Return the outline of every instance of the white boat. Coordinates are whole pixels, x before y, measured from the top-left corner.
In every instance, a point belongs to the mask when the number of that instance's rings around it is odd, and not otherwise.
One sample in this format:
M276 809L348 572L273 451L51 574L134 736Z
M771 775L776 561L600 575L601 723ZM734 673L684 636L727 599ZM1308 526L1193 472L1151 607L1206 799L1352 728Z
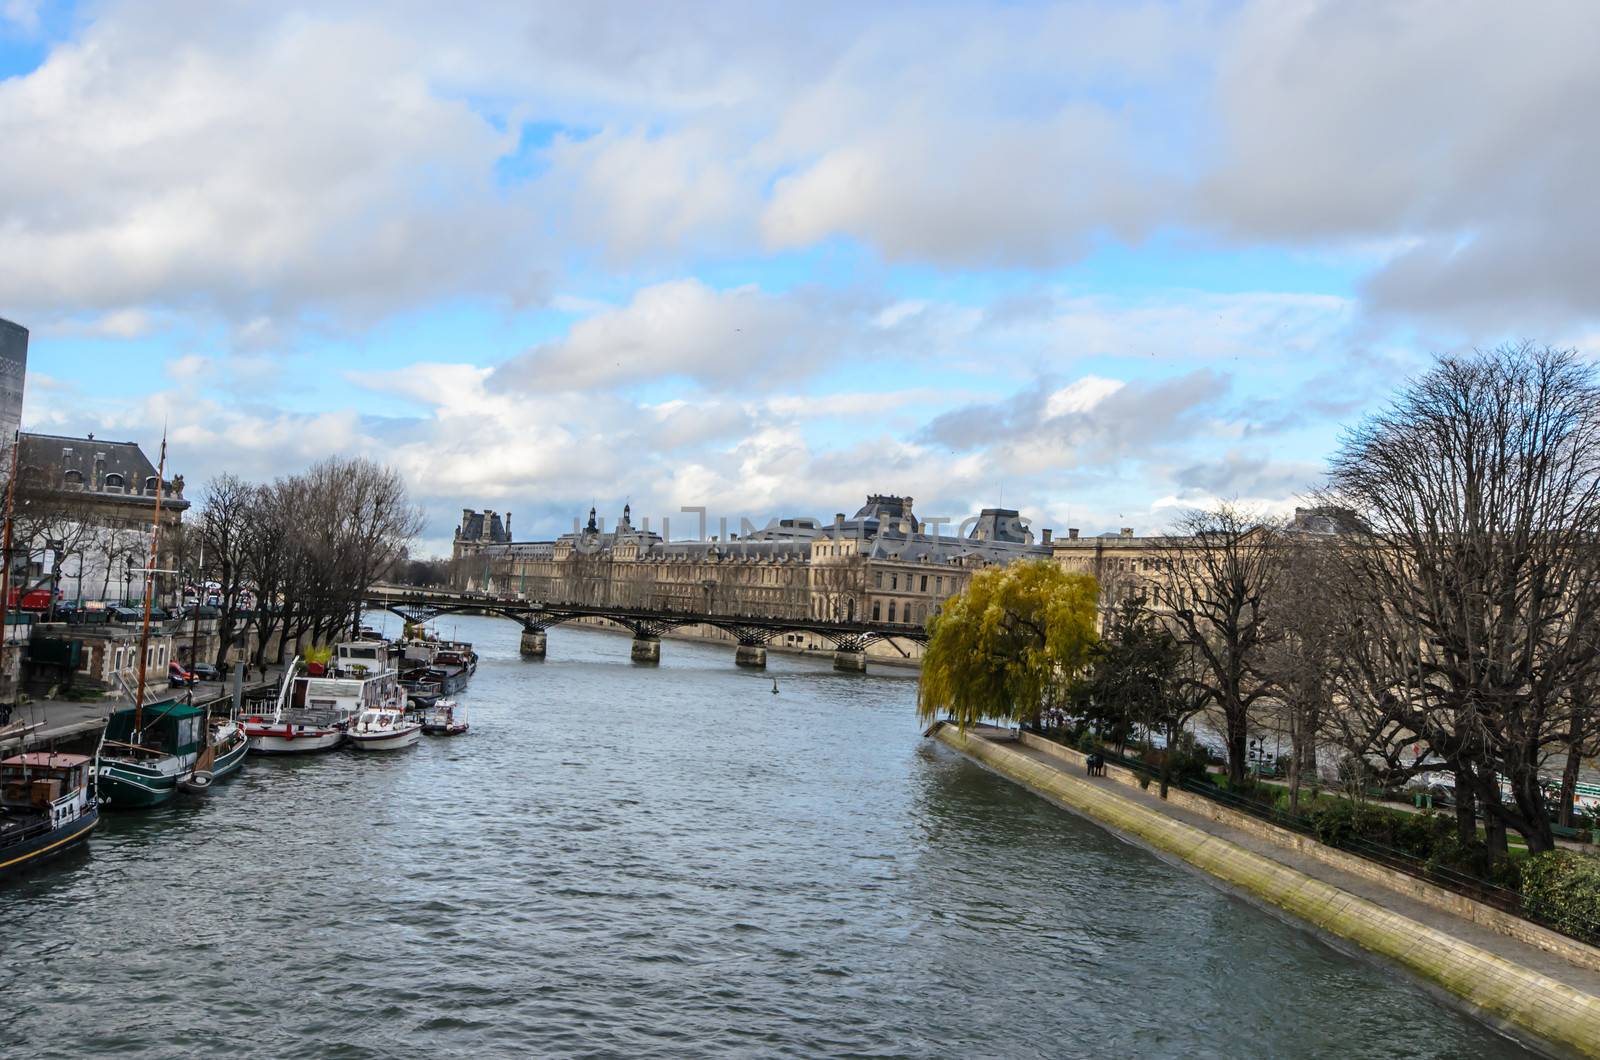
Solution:
M466 708L453 699L442 699L422 713L423 732L432 735L461 735L469 730Z
M402 710L387 708L365 709L348 729L347 736L353 747L363 751L378 751L397 750L414 745L420 740L423 724L420 719L407 715Z
M353 722L365 711L383 709L403 710L406 699L395 672L387 668L386 652L371 642L354 641L338 645L330 672L315 676L295 676L300 659L296 658L287 671L273 712L246 713L241 719L252 752L260 754L303 753L330 750L343 744Z

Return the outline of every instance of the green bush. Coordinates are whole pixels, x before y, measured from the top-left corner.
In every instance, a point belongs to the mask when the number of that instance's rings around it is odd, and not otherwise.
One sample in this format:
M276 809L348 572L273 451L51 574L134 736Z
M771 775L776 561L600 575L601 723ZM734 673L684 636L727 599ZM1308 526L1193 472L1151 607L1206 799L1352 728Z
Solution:
M1521 865L1521 891L1525 911L1566 932L1589 938L1600 937L1600 858L1563 849L1557 849L1529 857Z

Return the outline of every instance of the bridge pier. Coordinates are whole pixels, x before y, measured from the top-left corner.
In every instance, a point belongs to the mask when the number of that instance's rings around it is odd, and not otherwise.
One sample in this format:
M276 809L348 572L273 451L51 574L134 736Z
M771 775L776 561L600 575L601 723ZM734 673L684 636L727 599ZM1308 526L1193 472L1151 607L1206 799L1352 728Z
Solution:
M632 643L631 654L632 661L637 663L656 664L660 662L661 648L659 637L635 637Z
M546 657L547 635L544 631L525 629L521 635L519 650L522 657L542 659Z
M761 645L749 645L741 644L736 648L735 662L737 666L758 669L764 669L767 664L767 649Z
M866 654L864 650L837 649L833 654L833 668L838 671L861 673L865 673L867 669Z

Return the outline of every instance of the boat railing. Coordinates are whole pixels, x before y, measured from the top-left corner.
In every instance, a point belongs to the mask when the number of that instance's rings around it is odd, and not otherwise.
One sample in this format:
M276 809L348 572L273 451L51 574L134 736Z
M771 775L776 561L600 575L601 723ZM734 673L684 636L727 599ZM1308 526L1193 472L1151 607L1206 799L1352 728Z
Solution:
M46 814L42 819L18 828L0 830L0 849L50 832L56 827L53 821L53 815Z
M263 711L245 714L245 718L259 718L264 722L275 724L311 725L322 727L330 727L344 720L347 716L338 711L314 708L288 708L279 713L271 711Z

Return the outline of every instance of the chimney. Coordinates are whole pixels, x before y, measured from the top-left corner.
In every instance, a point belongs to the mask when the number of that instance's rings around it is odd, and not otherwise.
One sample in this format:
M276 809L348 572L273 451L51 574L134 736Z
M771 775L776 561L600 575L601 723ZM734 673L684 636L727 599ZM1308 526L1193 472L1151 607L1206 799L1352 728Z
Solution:
M1079 528L1068 528L1069 540L1077 540L1079 537Z
M1122 527L1120 530L1120 537L1131 538L1134 534L1134 530L1130 527Z
M1047 546L1052 543L1053 532L1051 528L1044 528L1042 531L1042 544Z
M507 540L511 540L511 527L512 513L508 511L505 515L504 528Z

